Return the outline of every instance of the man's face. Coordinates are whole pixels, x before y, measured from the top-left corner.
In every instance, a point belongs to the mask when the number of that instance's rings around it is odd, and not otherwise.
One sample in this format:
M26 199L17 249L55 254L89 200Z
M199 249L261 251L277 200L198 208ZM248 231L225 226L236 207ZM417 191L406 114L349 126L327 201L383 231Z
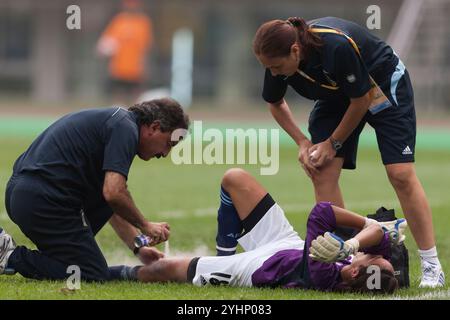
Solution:
M166 157L169 153L172 147L176 145L177 141L171 141L171 132L162 132L158 120L149 125L143 124L140 129L140 135L138 151L138 156L143 160L147 161L154 157L158 158L162 157Z
M355 255L355 256L350 265L347 265L342 268L341 273L342 280L345 282L348 282L357 277L359 273L359 269L362 267L367 267L371 265L376 265L380 267L380 269L384 269L389 271L394 272L393 266L389 261L385 259L380 255L365 254L360 252Z

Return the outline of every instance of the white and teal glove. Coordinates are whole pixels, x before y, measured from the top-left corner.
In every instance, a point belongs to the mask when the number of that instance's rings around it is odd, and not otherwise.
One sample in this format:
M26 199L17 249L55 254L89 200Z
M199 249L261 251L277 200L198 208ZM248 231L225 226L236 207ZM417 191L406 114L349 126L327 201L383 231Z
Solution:
M341 238L330 232L326 232L323 236L319 236L314 240L312 241L311 246L309 250L309 256L314 260L329 263L334 263L334 262L346 259L349 255L354 254L358 251L359 247L359 242L356 238L352 238L344 242Z
M407 227L407 223L406 219L401 218L403 219L392 220L394 221L383 222L379 222L382 227L383 231L389 235L389 240L390 238L391 243L397 245L401 243L405 240L405 237L404 233Z

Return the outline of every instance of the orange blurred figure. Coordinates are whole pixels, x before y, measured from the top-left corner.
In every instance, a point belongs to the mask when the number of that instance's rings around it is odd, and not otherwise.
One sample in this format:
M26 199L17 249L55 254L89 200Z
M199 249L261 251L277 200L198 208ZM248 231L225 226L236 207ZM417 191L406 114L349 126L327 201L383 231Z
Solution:
M151 19L141 10L141 1L137 0L125 0L122 2L123 10L114 17L108 25L99 40L97 46L97 50L100 55L110 58L109 65L109 72L113 94L117 98L117 93L120 97L122 101L124 97L127 100L134 99L137 95L142 84L145 79L145 60L146 54L151 47L153 39L153 28Z

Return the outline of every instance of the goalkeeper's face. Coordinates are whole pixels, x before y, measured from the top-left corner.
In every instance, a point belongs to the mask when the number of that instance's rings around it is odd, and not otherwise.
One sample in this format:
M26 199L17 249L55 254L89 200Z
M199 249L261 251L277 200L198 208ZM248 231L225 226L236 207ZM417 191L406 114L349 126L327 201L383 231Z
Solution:
M355 256L350 265L344 266L341 272L341 277L344 282L348 282L357 277L361 268L368 267L372 265L377 266L382 270L386 270L393 273L394 271L392 264L387 260L380 255L365 254L360 252L355 255Z

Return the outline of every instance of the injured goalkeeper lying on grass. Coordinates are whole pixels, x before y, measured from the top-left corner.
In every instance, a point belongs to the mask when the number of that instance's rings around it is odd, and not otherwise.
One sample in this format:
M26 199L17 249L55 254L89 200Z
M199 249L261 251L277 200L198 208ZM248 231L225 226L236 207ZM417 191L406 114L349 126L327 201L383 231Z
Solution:
M335 291L392 293L399 287L390 261L391 242L397 244L404 240L403 233L406 227L406 220L400 219L385 225L325 202L318 203L313 208L308 218L306 236L304 241L289 223L281 208L261 185L248 173L240 169L231 169L225 173L222 181L218 219L217 250L219 256L208 256L192 258L165 258L160 254L155 254L155 260L146 265L133 268L132 277L143 282L188 282L198 286L215 285L226 285L244 287L278 287ZM344 241L332 233L337 226L350 227L360 231L354 238ZM245 252L235 254L237 242Z

